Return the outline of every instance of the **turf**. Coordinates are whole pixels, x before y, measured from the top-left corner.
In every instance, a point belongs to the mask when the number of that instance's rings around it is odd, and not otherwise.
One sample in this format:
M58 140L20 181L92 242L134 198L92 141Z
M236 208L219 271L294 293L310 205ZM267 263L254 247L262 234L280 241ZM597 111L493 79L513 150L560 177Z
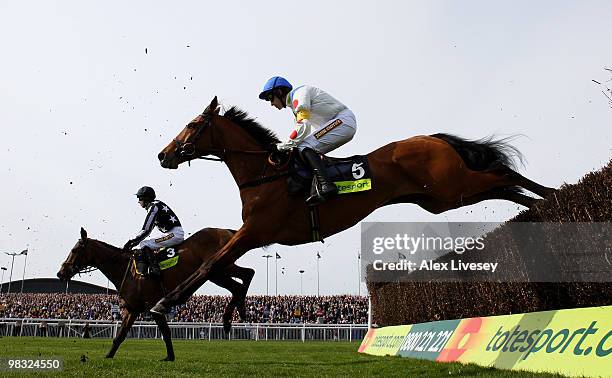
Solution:
M293 376L380 376L385 377L398 376L407 377L418 376L429 377L468 376L537 377L553 376L548 375L506 371L479 367L475 365L446 364L396 357L376 357L357 353L358 343L340 342L318 342L216 341L174 340L176 362L163 362L159 360L165 357L165 348L162 340L143 340L129 339L122 345L114 359L103 358L112 343L107 339L6 338L0 338L0 357L41 358L61 357L64 361L64 369L60 376L111 377L172 377L211 376L218 377ZM59 376L58 372L34 372L27 376ZM24 373L14 373L0 372L0 376L24 376ZM84 355L86 362L80 361Z

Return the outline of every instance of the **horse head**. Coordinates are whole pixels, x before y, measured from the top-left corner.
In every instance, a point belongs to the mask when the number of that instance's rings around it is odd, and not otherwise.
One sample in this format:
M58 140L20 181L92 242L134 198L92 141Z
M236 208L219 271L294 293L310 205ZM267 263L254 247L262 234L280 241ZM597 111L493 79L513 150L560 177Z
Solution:
M92 261L89 251L89 247L90 241L87 237L87 233L85 229L81 227L81 236L75 245L71 250L69 255L62 265L60 270L57 274L57 277L62 281L68 281L75 275L81 272L90 266Z
M206 155L215 155L223 152L219 148L213 145L214 140L212 133L214 118L219 115L218 101L216 95L203 113L197 116L190 122L185 127L158 155L158 158L162 167L170 169L176 169L182 163Z

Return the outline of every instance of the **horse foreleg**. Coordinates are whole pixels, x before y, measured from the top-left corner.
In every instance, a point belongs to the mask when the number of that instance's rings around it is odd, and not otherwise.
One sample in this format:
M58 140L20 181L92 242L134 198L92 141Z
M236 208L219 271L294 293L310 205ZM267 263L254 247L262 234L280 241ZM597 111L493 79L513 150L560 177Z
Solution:
M155 313L162 314L167 313L172 306L185 302L197 289L209 279L210 272L214 265L218 265L224 267L232 263L249 250L257 246L251 247L249 238L246 237L248 234L243 227L218 251L207 261L206 261L190 276L182 283L178 285L175 289L163 298L159 300L155 306L150 311Z
M162 361L174 361L175 359L171 338L171 334L170 329L167 323L167 321L164 315L156 314L152 314L152 315L156 323L162 334L162 337L165 343L167 354L166 358L162 359Z
M121 326L115 339L113 340L111 350L107 353L106 358L113 358L115 354L119 347L126 337L127 334L134 322L138 315L138 313L134 313L127 310L127 314L123 317Z

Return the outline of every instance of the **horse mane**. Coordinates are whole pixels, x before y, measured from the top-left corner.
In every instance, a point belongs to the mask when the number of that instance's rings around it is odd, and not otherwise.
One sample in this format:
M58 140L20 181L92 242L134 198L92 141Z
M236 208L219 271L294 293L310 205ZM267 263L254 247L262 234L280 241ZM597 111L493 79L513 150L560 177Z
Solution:
M124 254L122 253L122 249L118 247L112 245L106 242L100 240L89 238L88 237L88 242L92 242L95 244L97 244L98 248L103 248L111 252L112 253L112 257L115 258L119 257L120 258L124 257ZM126 254L125 254L126 257L128 255Z
M268 147L269 145L278 143L281 141L273 131L265 127L248 115L248 113L235 106L230 107L222 116L233 122L240 127L256 140L255 141L263 147Z

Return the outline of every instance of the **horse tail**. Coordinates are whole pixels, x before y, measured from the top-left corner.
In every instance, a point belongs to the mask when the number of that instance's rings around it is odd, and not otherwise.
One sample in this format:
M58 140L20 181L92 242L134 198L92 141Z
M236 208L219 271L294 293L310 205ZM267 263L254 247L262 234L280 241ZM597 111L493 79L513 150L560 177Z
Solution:
M522 153L515 147L509 143L514 137L509 137L495 140L492 136L476 140L468 140L454 135L442 133L438 133L431 136L445 141L460 155L468 168L474 171L481 171L500 168L509 168L513 170L517 169L516 159L524 166L524 159Z

